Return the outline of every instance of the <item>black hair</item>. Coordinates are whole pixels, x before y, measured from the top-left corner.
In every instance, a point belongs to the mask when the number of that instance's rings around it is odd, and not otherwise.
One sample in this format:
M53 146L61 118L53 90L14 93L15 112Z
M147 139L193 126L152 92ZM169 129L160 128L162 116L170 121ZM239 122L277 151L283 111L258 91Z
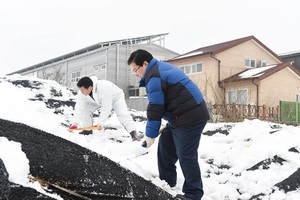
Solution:
M150 62L153 58L153 56L148 51L141 49L139 49L135 51L131 53L131 54L127 62L129 66L132 63L134 63L139 66L143 66L144 61L147 61L149 64Z
M83 87L87 89L91 86L93 86L93 81L88 77L84 77L82 78L78 81L77 86L79 88Z

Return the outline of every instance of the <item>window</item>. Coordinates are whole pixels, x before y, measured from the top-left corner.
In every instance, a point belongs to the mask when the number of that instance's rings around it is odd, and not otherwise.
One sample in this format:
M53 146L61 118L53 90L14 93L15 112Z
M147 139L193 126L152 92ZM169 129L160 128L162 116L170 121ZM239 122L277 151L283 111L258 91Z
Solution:
M193 73L202 72L202 63L195 63L197 64L193 64L179 67L184 73L188 74Z
M247 104L248 94L247 90L245 89L239 89L241 90L237 90L237 104L245 105Z
M191 73L191 66L189 65L190 66L185 66L185 73L187 74Z
M296 94L296 102L300 102L300 94Z
M245 59L245 66L248 67L256 67L256 61L251 59Z
M248 93L247 89L240 89L236 90L231 90L227 92L227 103L229 104L236 103L234 104L246 105L247 103L248 97Z
M95 65L97 66L94 66L94 70L95 72L99 71L99 65Z
M106 65L104 64L100 64L102 65L95 65L94 68L95 73L96 72L100 70L105 70L106 69Z
M106 69L106 65L104 64L102 65L101 66L101 70L105 70Z
M202 70L202 63L200 63L192 65L192 73L195 73L203 71Z
M233 91L228 91L228 95L227 102L229 104L235 103L236 101L236 92L232 90Z
M75 71L77 72L72 72L71 75L71 81L72 83L77 82L79 81L80 77L80 71Z

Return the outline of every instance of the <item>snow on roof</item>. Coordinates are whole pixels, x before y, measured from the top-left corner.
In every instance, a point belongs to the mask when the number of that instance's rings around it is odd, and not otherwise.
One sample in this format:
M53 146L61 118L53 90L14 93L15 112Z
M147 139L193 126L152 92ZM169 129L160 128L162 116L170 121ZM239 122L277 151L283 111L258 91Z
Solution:
M240 74L239 77L244 78L258 77L263 75L265 71L276 66L277 65L274 65L270 66L262 67L251 69L250 69Z
M179 59L188 57L193 56L199 55L203 54L203 51L199 51L197 52L193 52L182 55L174 58L175 59Z

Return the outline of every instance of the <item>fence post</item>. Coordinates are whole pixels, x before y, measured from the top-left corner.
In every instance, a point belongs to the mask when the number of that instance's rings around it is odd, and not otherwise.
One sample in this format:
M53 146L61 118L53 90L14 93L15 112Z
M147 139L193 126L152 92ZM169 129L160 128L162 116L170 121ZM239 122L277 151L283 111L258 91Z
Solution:
M276 107L277 111L276 109L277 117L277 122L281 121L280 120L280 111L279 113L280 109L279 105Z
M266 108L264 104L263 106L263 116L262 116L264 121L265 119L266 121L266 113L265 112Z
M299 111L298 102L294 102L296 103L296 123L299 123Z
M249 102L247 110L248 109L247 113L248 111L248 118L251 118L251 107Z

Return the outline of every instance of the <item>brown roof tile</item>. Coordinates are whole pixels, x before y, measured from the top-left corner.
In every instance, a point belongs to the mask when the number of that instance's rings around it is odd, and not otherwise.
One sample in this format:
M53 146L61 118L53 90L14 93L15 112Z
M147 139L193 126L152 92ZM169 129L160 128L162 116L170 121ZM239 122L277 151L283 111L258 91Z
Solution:
M257 68L248 69L232 76L225 79L220 82L223 83L229 83L242 81L252 79L256 79L260 80L265 78L287 67L288 67L293 71L300 77L300 71L298 70L288 62L284 62L286 63L280 63L280 64L263 67Z
M254 40L255 41L268 51L275 57L281 61L282 62L286 62L283 60L275 53L261 42L256 38L253 36L250 36L246 37L229 41L217 44L199 48L181 55L175 57L169 60L175 60L187 57L200 55L201 54L212 54L214 55L221 52L226 50L243 43L250 40Z

